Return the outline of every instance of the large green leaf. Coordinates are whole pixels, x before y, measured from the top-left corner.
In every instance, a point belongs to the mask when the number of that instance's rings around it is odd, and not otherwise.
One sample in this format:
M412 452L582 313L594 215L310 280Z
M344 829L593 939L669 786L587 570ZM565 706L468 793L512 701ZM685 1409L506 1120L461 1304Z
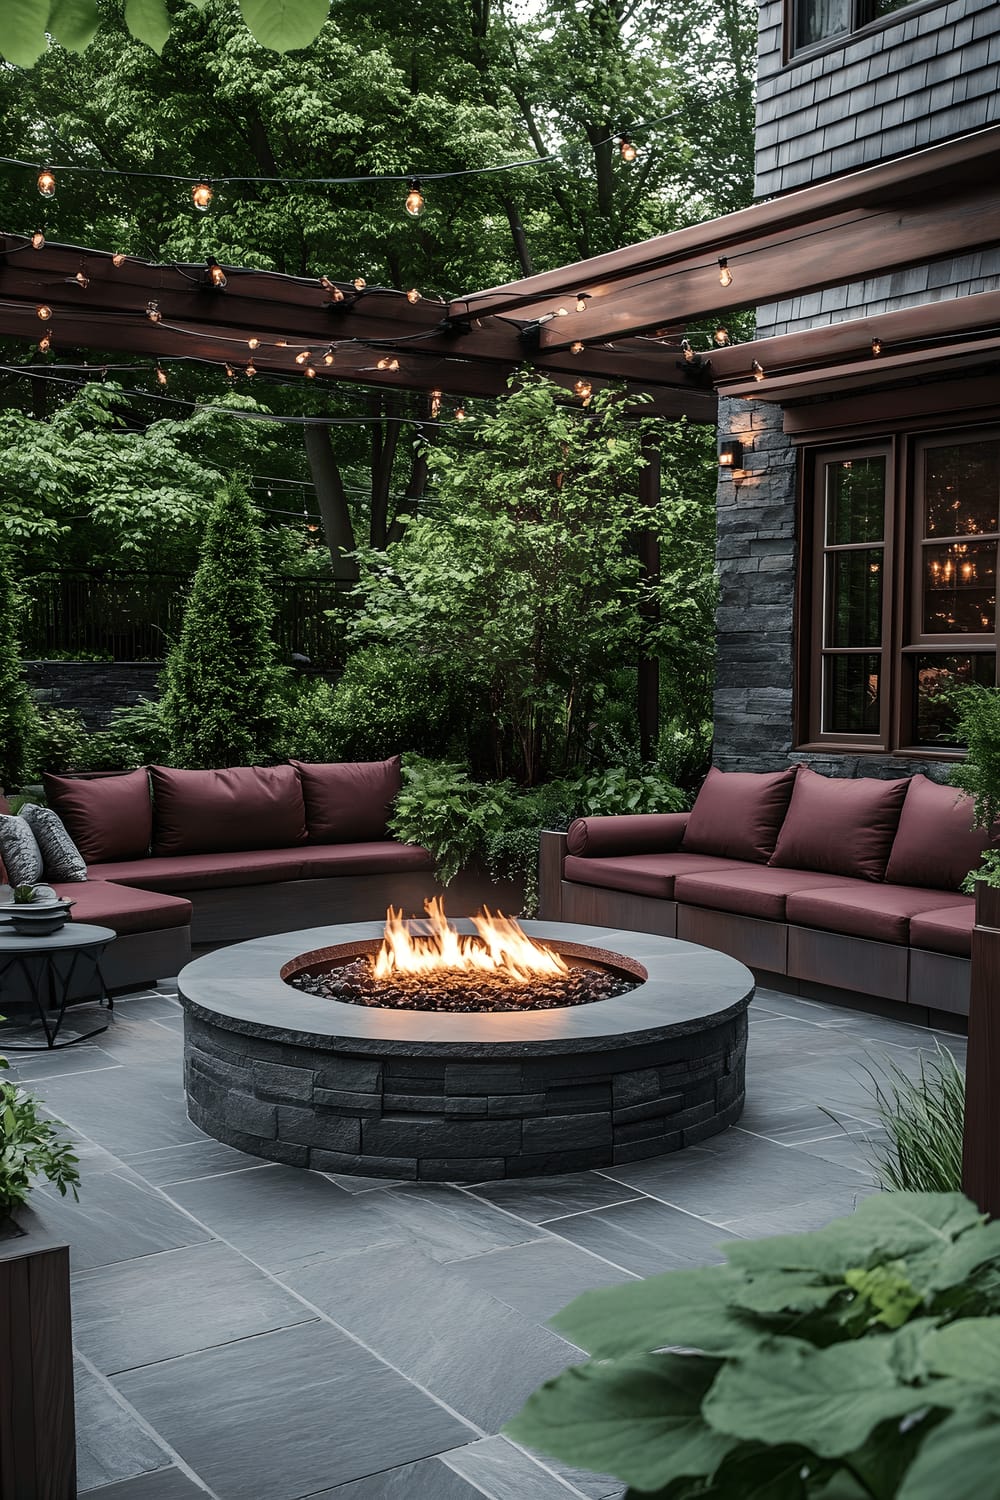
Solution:
M843 1342L819 1349L792 1338L767 1339L755 1350L724 1365L703 1405L705 1418L719 1431L747 1440L755 1439L772 1444L801 1443L823 1457L840 1457L860 1447L879 1423L931 1405L928 1390L901 1384L892 1365L893 1337L888 1336ZM945 1405L949 1394L947 1382L936 1382Z
M715 1375L717 1363L695 1357L665 1354L617 1361L594 1361L570 1368L535 1392L505 1432L517 1442L582 1468L613 1474L642 1491L654 1491L683 1476L711 1475L733 1444L730 1439L710 1429L701 1416L701 1403Z
M125 19L128 27L133 36L150 46L159 55L170 33L170 19L166 6L165 0L125 0Z
M943 1375L951 1375L971 1383L995 1388L1000 1399L1000 1317L987 1318L966 1318L929 1333L922 1345L922 1352L929 1369Z
M328 15L330 0L240 0L240 6L245 22L259 43L281 53L308 46L318 35Z
M997 1494L1000 1469L1000 1407L989 1403L977 1403L969 1408L953 1412L926 1436L898 1491L898 1500L984 1500Z
M963 1234L932 1261L928 1268L930 1273L928 1284L931 1290L946 1290L964 1283L972 1272L992 1260L1000 1260L1000 1221L993 1221L987 1224L975 1226Z
M30 67L46 49L46 28L49 10L49 0L6 0L0 13L0 50L8 61L22 67Z
M726 1457L714 1475L712 1489L723 1500L803 1500L807 1493L802 1471L808 1475L810 1455L798 1446L772 1448L755 1444L742 1445Z
M740 1308L762 1315L773 1315L788 1311L801 1312L812 1312L825 1307L836 1298L845 1296L848 1289L840 1282L818 1282L814 1272L776 1271L771 1273L765 1272L747 1278L734 1293L734 1299Z
M63 48L76 52L84 51L96 33L100 20L96 0L53 0L47 28Z
M703 1269L671 1271L636 1283L583 1293L551 1320L554 1328L593 1355L604 1358L649 1352L669 1346L698 1349L711 1354L735 1351L750 1345L761 1335L749 1322L739 1318L726 1304L742 1280L723 1266Z

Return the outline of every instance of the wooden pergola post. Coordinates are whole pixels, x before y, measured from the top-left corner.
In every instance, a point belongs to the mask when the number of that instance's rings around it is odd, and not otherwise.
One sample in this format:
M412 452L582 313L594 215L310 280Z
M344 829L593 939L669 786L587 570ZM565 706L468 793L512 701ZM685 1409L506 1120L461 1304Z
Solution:
M976 922L973 933L963 1154L963 1190L986 1214L1000 1219L1000 1060L1000 890L978 882L976 888Z
M656 603L648 599L642 606L641 638L638 665L637 704L641 761L648 762L654 758L659 734L659 660L652 647L651 636L660 616ZM657 446L646 438L642 446L642 454L646 462L639 475L638 496L640 503L651 516L660 505L661 456ZM642 584L647 587L659 582L660 558L658 535L654 526L646 526L639 535L639 552Z

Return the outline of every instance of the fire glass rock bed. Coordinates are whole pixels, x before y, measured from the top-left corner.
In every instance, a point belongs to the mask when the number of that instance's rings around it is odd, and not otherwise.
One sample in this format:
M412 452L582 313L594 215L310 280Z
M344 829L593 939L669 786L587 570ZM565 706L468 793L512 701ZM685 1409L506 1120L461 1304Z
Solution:
M591 1168L663 1154L703 1140L735 1123L743 1109L747 1011L755 986L750 970L722 953L660 936L566 924L524 922L526 934L639 979L629 993L569 1008L474 1014L390 1009L345 1003L301 991L281 976L330 961L331 950L367 948L383 934L382 922L310 929L236 944L196 960L183 969L178 986L185 1013L185 1083L191 1120L217 1139L271 1160L329 1171L406 1179L471 1181ZM472 934L471 922L456 921L459 933Z

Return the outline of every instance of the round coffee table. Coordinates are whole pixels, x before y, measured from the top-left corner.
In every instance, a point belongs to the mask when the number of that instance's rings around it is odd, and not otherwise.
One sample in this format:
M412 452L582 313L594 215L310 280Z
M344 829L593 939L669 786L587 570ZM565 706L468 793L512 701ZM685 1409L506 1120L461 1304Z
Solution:
M8 1003L23 1005L25 1001L20 994L7 1001L12 980L19 976L28 998L35 1006L46 1037L44 1044L8 1044L0 1038L0 1052L48 1050L70 1046L106 1031L109 1022L61 1044L56 1040L70 1000L73 983L82 965L91 964L99 985L98 1002L106 1001L109 1012L113 1011L113 1002L106 985L100 965L102 952L117 935L111 928L70 922L57 932L43 937L22 936L5 927L0 930L0 1015Z

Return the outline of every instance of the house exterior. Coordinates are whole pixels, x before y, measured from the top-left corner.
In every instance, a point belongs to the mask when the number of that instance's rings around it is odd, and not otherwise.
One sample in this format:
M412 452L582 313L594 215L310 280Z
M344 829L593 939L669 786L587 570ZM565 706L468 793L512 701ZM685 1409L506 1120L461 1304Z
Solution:
M780 401L720 399L720 439L737 438L745 445L742 471L721 470L718 498L718 660L715 702L715 761L723 769L765 770L801 760L828 774L895 776L922 770L940 780L958 752L944 688L957 682L997 683L996 554L1000 537L1000 349L996 364L963 371L960 360L853 395L843 389ZM772 198L952 139L1000 121L1000 4L984 0L761 0L755 181L759 199ZM757 339L767 339L1000 288L999 245L759 306Z

